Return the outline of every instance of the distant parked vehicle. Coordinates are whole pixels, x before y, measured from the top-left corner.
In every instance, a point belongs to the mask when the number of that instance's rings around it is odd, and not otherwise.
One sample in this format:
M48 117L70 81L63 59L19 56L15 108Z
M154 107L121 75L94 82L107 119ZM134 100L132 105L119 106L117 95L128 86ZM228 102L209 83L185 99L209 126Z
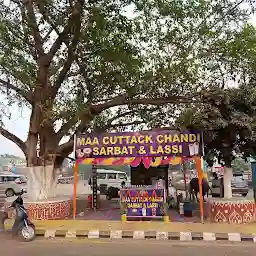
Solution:
M124 172L112 170L98 169L97 170L97 180L98 190L102 193L100 194L105 194L111 186L111 191L112 189L113 190L112 188L116 188L120 189L123 182L126 184L124 185L129 185L130 183L130 181L126 173ZM91 176L88 181L88 183L91 187L92 189L92 181ZM109 193L111 194L113 192Z
M75 176L62 177L61 175L58 179L58 182L56 183L61 184L69 184L73 183L74 177Z
M0 189L5 191L5 195L8 197L11 197L15 195L15 193L19 193L23 190L26 194L27 188L27 178L23 175L14 174L10 172L1 172L0 175Z
M242 178L238 176L237 177L233 177L232 182L231 180L232 193L235 194L239 194L245 197L247 196L249 190L248 187L248 182L246 181Z
M241 195L244 197L246 197L249 191L248 185L248 181L245 180L241 177L243 176L236 176L232 178L231 182L232 194L236 194ZM214 191L215 196L219 196L218 188L215 187L215 193Z

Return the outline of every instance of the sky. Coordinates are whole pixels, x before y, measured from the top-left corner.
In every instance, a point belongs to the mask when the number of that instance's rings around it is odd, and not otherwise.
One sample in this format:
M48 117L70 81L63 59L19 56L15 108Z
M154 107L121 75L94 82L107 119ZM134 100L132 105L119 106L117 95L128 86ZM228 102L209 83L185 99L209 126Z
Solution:
M14 105L11 109L11 111L12 115L10 120L6 118L4 118L3 122L5 126L6 129L16 135L21 139L25 141L28 131L29 122L30 110L28 109L24 109L22 110L15 106ZM18 146L0 135L0 154L10 154L19 156L23 157L24 155L22 151L20 150Z
M21 109L17 106L13 106L10 110L11 114L11 118L10 120L6 118L3 119L5 127L8 131L16 135L21 139L25 141L27 136L29 125L30 110L27 108ZM0 154L9 154L16 155L21 157L25 157L22 151L12 142L8 140L1 135L0 136ZM256 14L253 18L252 16L251 22L256 26Z

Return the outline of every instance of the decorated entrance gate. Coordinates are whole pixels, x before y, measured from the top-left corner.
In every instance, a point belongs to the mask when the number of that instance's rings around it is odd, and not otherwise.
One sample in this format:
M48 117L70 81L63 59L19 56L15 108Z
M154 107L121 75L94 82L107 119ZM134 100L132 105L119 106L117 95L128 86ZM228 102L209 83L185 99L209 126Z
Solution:
M146 169L151 166L155 167L160 165L179 164L183 158L194 158L197 168L200 192L200 212L202 223L203 221L202 177L201 158L203 154L202 135L200 132L186 131L160 130L133 132L109 133L104 133L98 134L94 133L86 134L82 134L76 137L74 146L76 159L74 177L73 217L75 218L76 214L76 200L77 186L78 164L92 164L92 177L93 199L93 208L97 209L97 178L96 173L97 169L97 165L126 165L137 166L143 163ZM143 190L147 194L147 198L154 196L154 202L155 206L163 204L165 200L165 196L161 187L153 189L149 187ZM156 211L161 211L162 207L153 207L153 205L145 201L145 208L151 208L148 212ZM128 195L125 189L121 193L121 202ZM136 195L139 193L134 190ZM156 217L157 213L152 215ZM156 183L156 186L161 185ZM144 214L142 209L142 214Z

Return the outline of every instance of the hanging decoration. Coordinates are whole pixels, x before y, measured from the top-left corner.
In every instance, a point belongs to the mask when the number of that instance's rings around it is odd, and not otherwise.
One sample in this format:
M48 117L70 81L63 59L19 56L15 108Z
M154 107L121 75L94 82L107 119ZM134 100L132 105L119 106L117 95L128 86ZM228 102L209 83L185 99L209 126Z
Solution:
M88 165L92 164L97 165L112 165L116 166L125 165L130 165L133 167L137 167L140 163L144 163L145 168L156 167L160 165L165 165L169 164L173 165L177 165L181 163L182 157L155 157L157 158L149 157L139 157L121 158L115 157L117 158L88 158L80 159L78 160L78 164L83 164Z

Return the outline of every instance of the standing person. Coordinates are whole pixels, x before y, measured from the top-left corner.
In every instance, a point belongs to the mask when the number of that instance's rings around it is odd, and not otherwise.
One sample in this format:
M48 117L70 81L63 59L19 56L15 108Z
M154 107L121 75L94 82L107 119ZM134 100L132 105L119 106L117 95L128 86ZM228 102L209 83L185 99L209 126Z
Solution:
M220 178L220 192L221 190L220 197L223 198L224 198L224 179L222 175Z
M202 181L202 186L203 198L205 202L205 195L208 199L209 195L209 190L211 190L210 186L209 185L208 180L205 178L203 178Z

